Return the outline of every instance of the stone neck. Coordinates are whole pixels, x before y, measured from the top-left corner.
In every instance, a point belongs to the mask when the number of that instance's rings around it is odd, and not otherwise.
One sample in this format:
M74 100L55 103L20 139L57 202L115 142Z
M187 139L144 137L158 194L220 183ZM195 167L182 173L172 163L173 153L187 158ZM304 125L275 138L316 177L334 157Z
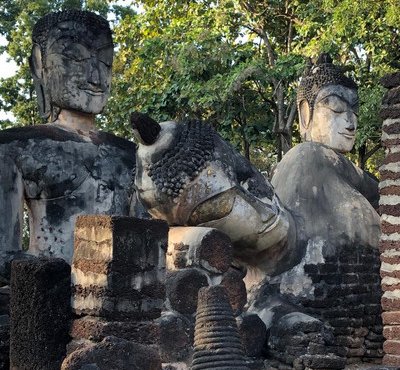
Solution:
M87 135L91 131L97 131L95 124L95 115L71 110L62 109L60 112L56 121L51 124L54 124L60 126L65 129L69 131L75 131L83 135Z

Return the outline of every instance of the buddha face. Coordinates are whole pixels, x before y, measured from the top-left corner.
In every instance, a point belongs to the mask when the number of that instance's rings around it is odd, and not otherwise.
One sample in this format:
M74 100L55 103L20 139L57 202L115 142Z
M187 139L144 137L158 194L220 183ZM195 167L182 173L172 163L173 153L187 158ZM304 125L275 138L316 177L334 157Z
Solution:
M111 70L113 55L113 46L111 38L106 32L95 33L83 25L72 20L60 23L50 31L46 46L46 52L42 60L43 71L42 75L43 83L48 95L51 105L64 109L68 109L91 114L99 114L103 109L109 96L111 80Z
M314 109L312 113L307 101L303 100L299 105L300 125L302 137L307 141L319 142L328 146L335 150L344 153L350 151L354 145L357 125L358 103L358 96L356 90L337 85L329 85L329 86L321 88L315 100Z

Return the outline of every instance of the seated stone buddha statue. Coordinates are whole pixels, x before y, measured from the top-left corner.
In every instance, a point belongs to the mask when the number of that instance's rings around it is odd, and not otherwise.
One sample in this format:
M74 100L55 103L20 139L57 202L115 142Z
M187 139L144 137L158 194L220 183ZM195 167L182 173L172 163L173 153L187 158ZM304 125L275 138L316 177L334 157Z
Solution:
M0 272L4 272L5 263L20 253L23 224L24 201L29 213L30 231L29 254L61 257L70 262L73 250L73 229L76 216L80 214L107 214L128 215L131 203L131 179L135 164L135 145L131 142L108 133L99 131L95 128L95 116L103 111L110 92L111 72L113 57L113 43L108 21L93 13L76 9L49 14L38 21L33 30L33 44L30 65L35 85L41 115L48 120L48 124L7 129L0 132L0 206L2 210L0 218Z
M293 342L298 355L309 354L310 337L321 339L321 359L328 352L324 346L331 346L345 325L351 343L361 343L369 335L380 335L380 304L379 253L377 246L380 232L379 217L375 209L378 199L378 183L373 177L356 166L342 154L353 148L357 123L358 96L356 84L333 64L329 57L323 55L301 80L298 95L298 105L301 135L305 141L289 151L278 165L271 184L244 158L227 143L207 124L197 121L157 123L144 115L132 114L131 121L134 134L138 142L136 179L137 195L152 216L166 220L171 225L213 227L227 234L232 240L235 257L240 264L248 267L247 284L249 291L248 311L258 314L270 331L268 342L270 352L292 367L295 357L286 348L293 335L299 335L303 342ZM338 351L336 368L344 368L346 361ZM362 358L366 350L362 346L356 350ZM304 336L304 332L313 334L309 337Z
M351 162L344 154L353 148L357 125L358 97L356 84L337 67L328 56L323 55L301 80L297 97L300 131L304 142L291 149L277 166L272 182L276 194L282 203L290 212L296 226L296 251L302 255L300 262L281 274L267 276L252 299L250 310L259 314L267 326L271 326L271 336L269 342L274 351L283 351L276 344L286 324L294 330L290 334L301 332L311 316L329 324L335 335L339 335L345 324L350 338L355 341L381 331L380 300L379 256L378 243L380 234L379 217L375 209L379 198L377 180ZM369 356L366 347L359 345L357 357ZM357 337L358 327L363 327L364 332Z
M344 75L340 69L333 64L329 56L323 54L319 60L303 78L300 84L297 97L300 131L304 143L296 146L286 154L277 167L272 183L279 198L291 212L296 221L297 242L308 244L323 241L327 249L328 244L335 249L346 246L350 249L353 244L376 248L380 234L378 213L374 210L378 204L378 183L373 177L359 168L343 155L353 148L357 126L358 100L357 88L354 81Z

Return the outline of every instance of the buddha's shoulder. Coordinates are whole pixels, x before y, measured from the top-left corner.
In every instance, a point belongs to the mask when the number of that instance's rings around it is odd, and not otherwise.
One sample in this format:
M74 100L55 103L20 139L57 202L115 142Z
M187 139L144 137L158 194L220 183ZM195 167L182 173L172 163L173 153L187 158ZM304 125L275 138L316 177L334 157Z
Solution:
M278 182L286 183L288 178L299 177L317 177L330 175L335 172L339 172L350 167L354 167L354 164L350 161L342 154L320 143L310 142L305 142L297 145L287 152L277 166L272 181L273 185L277 186Z
M22 142L30 140L41 140L48 139L56 141L74 141L79 142L83 140L78 134L64 130L56 126L48 124L41 124L37 125L34 125L18 127L15 127L3 130L0 131L0 144L8 144L13 142L18 141Z
M125 151L134 152L137 146L132 142L128 140L103 131L91 132L89 137L85 137L75 132L64 129L57 125L45 124L41 124L39 125L27 126L11 128L0 131L0 144L10 144L14 142L24 143L33 140L41 141L44 140L50 140L58 143L63 142L90 143L97 145L113 146Z
M99 131L95 133L91 133L90 137L94 144L99 145L107 145L116 147L123 151L127 151L131 153L135 152L137 148L135 143L131 141L126 139L104 131Z
M305 142L295 146L291 150L286 153L279 165L286 165L289 163L297 163L297 166L303 164L326 164L337 165L343 161L348 162L347 158L342 154L323 144L314 142Z

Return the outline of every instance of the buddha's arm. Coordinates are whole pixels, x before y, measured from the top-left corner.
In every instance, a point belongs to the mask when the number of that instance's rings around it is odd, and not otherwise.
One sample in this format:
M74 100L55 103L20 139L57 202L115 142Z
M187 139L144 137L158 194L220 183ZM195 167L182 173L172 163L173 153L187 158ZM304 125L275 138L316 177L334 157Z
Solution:
M11 157L5 154L5 147L0 148L0 207L1 211L0 218L0 274L4 275L5 264L10 261L15 253L21 250L23 222L23 183L21 174Z
M370 202L372 206L376 209L378 208L379 194L378 181L374 177L353 164L353 171L346 171L349 175L348 180L351 184L355 188Z

